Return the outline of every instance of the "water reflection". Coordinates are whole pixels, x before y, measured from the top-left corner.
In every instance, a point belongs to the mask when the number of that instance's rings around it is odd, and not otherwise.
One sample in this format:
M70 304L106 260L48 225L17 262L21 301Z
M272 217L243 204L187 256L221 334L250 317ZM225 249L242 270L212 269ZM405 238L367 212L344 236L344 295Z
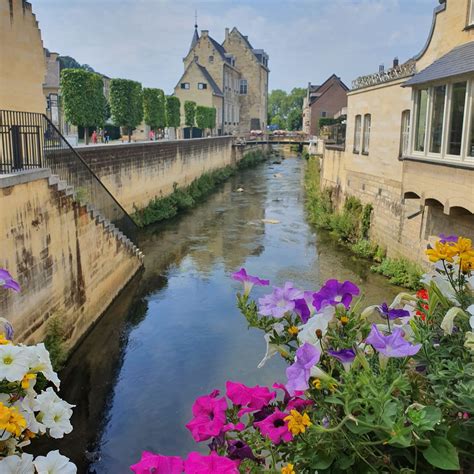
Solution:
M235 177L196 209L163 225L150 228L142 233L140 245L146 255L145 268L126 289L77 350L62 375L64 398L77 405L73 418L74 431L63 440L50 446L58 447L79 465L79 472L86 472L89 463L91 472L110 473L127 472L129 464L137 460L144 449L180 455L197 448L184 426L190 417L190 408L195 398L216 388L223 388L227 379L239 380L249 384L269 384L276 380L283 380L284 364L275 357L261 370L255 369L265 350L261 333L249 330L235 307L236 285L229 278L230 272L244 265L250 272L270 278L277 285L289 280L306 289L316 289L329 277L355 280L366 292L369 303L388 300L397 290L380 277L369 274L367 263L352 259L323 234L316 236L305 223L302 184L304 176L304 161L291 157L280 164L268 164ZM236 192L242 186L245 192Z

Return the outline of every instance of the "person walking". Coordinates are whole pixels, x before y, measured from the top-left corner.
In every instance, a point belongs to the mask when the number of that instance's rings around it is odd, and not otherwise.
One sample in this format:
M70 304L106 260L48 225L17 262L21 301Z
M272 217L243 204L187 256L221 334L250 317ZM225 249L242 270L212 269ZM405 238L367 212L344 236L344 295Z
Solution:
M107 145L109 142L110 137L108 131L106 130L104 130L104 140Z
M92 142L93 144L97 144L97 132L94 130L91 137L92 138Z

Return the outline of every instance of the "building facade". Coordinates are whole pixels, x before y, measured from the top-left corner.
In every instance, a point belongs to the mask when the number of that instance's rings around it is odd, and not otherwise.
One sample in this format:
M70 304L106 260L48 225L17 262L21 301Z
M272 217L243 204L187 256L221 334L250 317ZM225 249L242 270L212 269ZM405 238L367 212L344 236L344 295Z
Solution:
M311 136L318 136L320 131L319 122L320 118L338 118L347 106L347 93L349 89L341 80L339 77L333 74L321 85L316 85L308 84L307 93L303 102L303 131Z
M423 262L425 246L439 233L448 233L474 237L474 0L444 0L434 11L432 27L425 45L419 53L400 65L397 59L389 70L361 77L352 82L352 90L348 93L346 147L325 146L322 169L322 186L334 188L339 206L347 196L355 196L373 205L371 238L388 249L390 255L407 257Z
M221 44L212 38L207 30L202 30L199 36L196 24L189 51L183 60L185 71L175 87L174 94L181 100L181 124L184 129L184 101L193 101L200 105L216 108L216 133L221 134L236 134L247 133L253 129L264 129L266 125L266 115L268 95L268 55L262 50L254 50L248 41L235 27L230 33L227 28L225 41Z

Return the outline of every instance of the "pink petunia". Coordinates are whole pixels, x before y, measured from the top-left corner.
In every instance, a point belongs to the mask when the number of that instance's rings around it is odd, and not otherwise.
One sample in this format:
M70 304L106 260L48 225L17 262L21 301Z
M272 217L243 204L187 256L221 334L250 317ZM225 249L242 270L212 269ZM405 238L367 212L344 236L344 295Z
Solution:
M269 404L275 397L276 393L271 391L266 387L257 386L253 387L250 387L238 382L226 381L227 397L232 401L234 405L238 405L242 407L238 414L240 417L247 413L260 410Z
M253 423L257 426L263 436L265 436L271 440L273 444L278 444L282 441L287 442L291 441L294 438L288 428L288 422L283 419L288 416L288 413L283 412L277 409L274 413L267 417L262 421Z
M210 455L206 456L196 452L191 452L188 456L184 463L185 474L240 474L237 466L237 462L231 460L226 457L219 456L216 452L212 452Z
M150 452L144 450L141 460L137 463L129 467L136 474L181 474L183 471L183 462L181 458L174 456L164 456Z
M220 392L216 390L207 395L197 398L193 405L192 410L194 417L186 426L193 436L194 440L198 442L207 440L220 434L226 423L226 414L227 404L225 397L217 398Z

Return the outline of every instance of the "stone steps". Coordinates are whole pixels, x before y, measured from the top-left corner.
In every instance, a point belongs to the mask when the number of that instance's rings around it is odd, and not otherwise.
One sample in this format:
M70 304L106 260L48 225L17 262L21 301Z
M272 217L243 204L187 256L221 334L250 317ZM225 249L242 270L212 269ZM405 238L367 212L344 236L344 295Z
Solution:
M104 230L112 234L115 238L121 242L136 256L143 262L144 255L136 245L119 229L111 222L107 219L91 204L87 203L88 204L80 204L97 224L103 224ZM60 177L56 175L50 175L48 179L49 185L66 196L70 196L76 202L77 194L73 186L68 185L66 181L60 179Z

